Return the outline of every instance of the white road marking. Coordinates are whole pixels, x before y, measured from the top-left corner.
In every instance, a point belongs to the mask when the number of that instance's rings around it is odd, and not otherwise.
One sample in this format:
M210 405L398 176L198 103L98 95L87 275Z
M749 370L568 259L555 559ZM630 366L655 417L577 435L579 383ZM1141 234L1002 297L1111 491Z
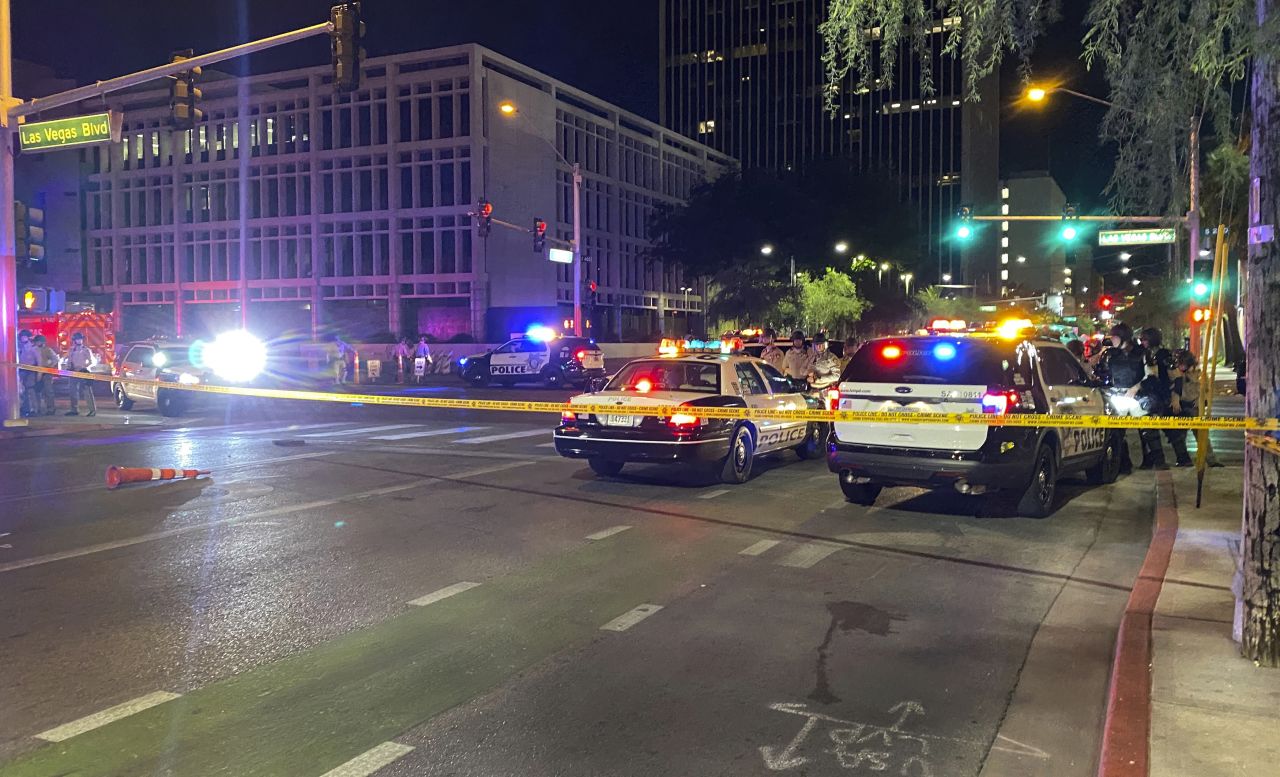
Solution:
M761 540L739 551L739 555L752 556L759 556L781 543L776 540Z
M536 436L544 436L552 434L549 429L538 429L536 430L526 431L464 439L456 441L459 444L466 444L470 445Z
M777 563L783 566L799 568L810 568L832 554L847 547L841 544L819 541L815 541L802 545Z
M712 499L730 493L731 489L718 489L698 496L699 499Z
M662 605L650 604L642 604L601 626L601 630L620 632L625 631L662 609Z
M541 448L555 448L555 442L554 441L540 444L534 447Z
M60 742L174 699L180 698L180 694L163 691L156 691L35 735L36 738L51 742Z
M458 434L487 429L489 427L479 426L463 426L454 428L442 429L432 429L420 431L386 435L375 436L370 439L384 441L392 441L424 437L454 434Z
M396 429L403 429L416 426L416 424L393 424L388 425L369 427L361 427L353 429L311 433L300 435L300 437L307 438L320 438L355 435L365 433L388 431Z
M248 435L258 435L287 432L292 432L312 429L327 428L346 425L350 422L330 422L332 423L300 424L264 429L250 429L242 431L238 430L228 430L231 434Z
M586 536L586 540L601 540L625 531L632 527L629 525L617 525Z
M325 773L322 777L366 777L397 760L412 751L414 747L394 742L385 742Z
M408 602L408 604L416 606L426 606L471 589L480 585L479 583L465 581L450 585Z
M469 478L478 476L512 469L524 466L528 466L535 463L531 461L518 461L470 470L439 477L456 478Z

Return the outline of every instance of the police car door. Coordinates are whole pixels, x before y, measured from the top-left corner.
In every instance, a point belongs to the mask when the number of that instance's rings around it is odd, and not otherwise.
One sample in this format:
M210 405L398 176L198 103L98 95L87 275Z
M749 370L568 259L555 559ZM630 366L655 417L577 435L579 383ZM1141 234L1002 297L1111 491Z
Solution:
M1053 346L1040 346L1037 351L1041 379L1052 415L1100 415L1104 413L1103 400L1099 391L1087 385L1087 376L1082 366L1066 349ZM1107 432L1103 429L1059 428L1058 432L1062 445L1063 460L1096 453L1104 447Z
M121 372L123 377L144 380L155 380L157 376L157 370L154 365L155 349L150 346L133 346L126 355L121 365ZM154 399L154 389L151 385L139 384L125 384L125 392L131 397L140 397Z
M759 365L746 362L737 362L734 366L742 395L750 408L792 410L806 408L802 395L790 393L790 383L768 365ZM766 419L759 419L755 421L760 433L757 443L757 450L763 452L791 446L799 443L804 438L804 423ZM764 373L771 371L775 374L776 380L765 382Z
M525 339L516 339L508 342L498 348L492 355L489 361L491 377L497 379L514 379L528 376L530 372L530 359L531 353L526 350L530 345L542 345Z

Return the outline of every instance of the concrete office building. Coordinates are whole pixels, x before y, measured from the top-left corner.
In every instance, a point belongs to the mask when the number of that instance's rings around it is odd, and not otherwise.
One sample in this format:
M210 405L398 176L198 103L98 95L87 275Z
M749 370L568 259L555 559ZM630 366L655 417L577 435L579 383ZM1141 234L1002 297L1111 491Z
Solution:
M362 89L351 95L335 94L328 65L238 79L204 78L203 120L193 132L170 131L167 82L109 99L110 106L124 113L124 142L86 150L86 269L89 289L111 298L128 337L164 332L197 336L242 323L259 334L340 332L349 337L425 332L442 339L463 335L493 341L537 323L555 326L572 317L572 268L534 253L531 233L495 225L489 238L480 238L470 215L482 197L494 203L494 217L531 230L534 218L545 218L553 244L572 235L571 178L569 163L580 162L584 172L584 277L599 284L592 332L600 336L668 331L702 309L702 289L679 268L645 260L647 219L658 204L681 201L698 181L715 177L731 160L726 156L479 46L467 45L370 59L364 65ZM498 111L505 100L519 108L512 116Z
M828 0L660 0L660 106L662 123L738 159L744 168L797 169L818 160L836 158L856 160L863 168L882 168L898 175L902 187L897 196L919 204L922 247L929 268L993 290L996 284L995 243L981 240L962 246L946 239L958 206L971 203L980 212L993 212L998 204L998 79L994 74L981 82L978 102L964 101L964 73L960 62L942 52L945 34L963 23L959 17L937 18L930 35L936 91L926 97L918 87L919 59L904 45L897 52L896 78L891 82L857 83L852 76L837 88L835 113L826 110L824 100L828 91L821 59L824 45L817 26L826 19ZM878 29L866 33L878 40Z
M1035 222L1003 221L998 223L1000 244L1000 297L1017 297L1044 294L1061 299L1052 306L1069 315L1075 313L1075 300L1087 294L1092 275L1092 242L1095 238L1089 226L1084 226L1074 248L1074 263L1068 264L1068 253L1060 235L1062 222ZM1001 215L1060 215L1067 201L1055 179L1045 171L1031 171L1010 176L1001 183Z

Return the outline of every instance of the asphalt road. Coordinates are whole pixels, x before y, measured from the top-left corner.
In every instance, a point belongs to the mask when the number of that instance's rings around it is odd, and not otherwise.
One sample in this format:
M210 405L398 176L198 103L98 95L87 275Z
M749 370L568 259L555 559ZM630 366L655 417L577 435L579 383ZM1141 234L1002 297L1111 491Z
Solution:
M583 464L557 458L549 445L552 419L526 415L254 402L215 407L191 419L0 443L0 775L360 775L409 775L1092 774L1115 626L1149 538L1153 477L1144 471L1107 487L1064 484L1059 512L1043 522L990 514L977 499L895 488L872 509L847 505L826 465L778 455L742 487L721 486L672 468L632 467L617 479L597 480ZM210 468L207 479L104 490L101 475L108 464ZM496 390L480 396L560 398L549 390ZM464 390L443 384L422 391L456 396Z

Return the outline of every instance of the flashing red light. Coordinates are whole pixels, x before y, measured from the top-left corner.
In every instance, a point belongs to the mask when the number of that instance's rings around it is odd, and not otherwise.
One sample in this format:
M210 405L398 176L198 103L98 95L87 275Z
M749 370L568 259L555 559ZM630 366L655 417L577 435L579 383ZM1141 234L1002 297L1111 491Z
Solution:
M586 350L580 350L575 353L575 358L580 361L584 359L586 354Z
M696 427L700 424L700 420L695 416L683 413L675 413L667 419L668 425L674 429L679 430L687 430Z
M1018 392L1011 390L1004 391L987 391L981 399L983 413L990 414L1004 415L1018 409L1021 404L1021 398Z
M632 388L639 393L649 393L652 389L652 382L646 378L638 379Z
M593 280L589 282L588 287L590 292L596 292L598 287L596 282Z
M481 216L487 218L491 217L493 213L493 207L492 203L486 201L481 204L480 213Z
M545 236L547 229L547 225L545 221L541 219L535 219L534 229L537 237L541 237Z
M840 392L838 388L831 388L826 391L827 409L833 411L839 408Z
M1114 304L1113 298L1108 295L1099 296L1097 304L1102 310L1109 310L1113 308Z
M567 424L568 423L575 423L577 420L577 413L570 411L562 411L562 422Z
M881 357L887 360L896 360L902 356L902 349L896 345L886 345L881 350Z

